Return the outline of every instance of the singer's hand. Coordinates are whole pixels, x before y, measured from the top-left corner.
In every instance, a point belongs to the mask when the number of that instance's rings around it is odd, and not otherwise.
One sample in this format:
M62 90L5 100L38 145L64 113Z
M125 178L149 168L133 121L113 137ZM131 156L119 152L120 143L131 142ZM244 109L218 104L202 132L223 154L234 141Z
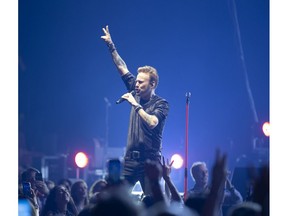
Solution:
M138 104L134 97L131 93L126 93L120 98L123 98L127 100L132 106L134 106L138 105Z
M108 25L107 24L106 28L102 28L102 29L105 34L106 35L100 37L107 43L112 43L112 39L110 34L109 31Z

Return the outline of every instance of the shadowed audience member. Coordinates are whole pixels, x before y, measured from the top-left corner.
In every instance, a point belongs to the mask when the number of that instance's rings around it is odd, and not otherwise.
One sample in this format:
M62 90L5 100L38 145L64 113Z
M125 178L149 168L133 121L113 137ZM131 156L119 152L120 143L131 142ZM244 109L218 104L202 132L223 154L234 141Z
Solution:
M61 185L56 185L50 192L48 196L45 204L41 213L41 216L55 216L59 215L70 216L77 216L78 212L71 196L69 192L65 186Z
M43 180L42 177L39 179L35 177L41 175L41 174L39 170L33 167L31 167L22 172L21 177L22 184L25 183L30 183L31 188L36 197L37 202L33 202L34 208L37 209L39 208L40 213L41 213L43 206L49 193L49 190L47 186Z
M85 181L83 180L78 180L72 184L71 191L71 195L73 199L78 212L79 212L89 203L88 198L88 187Z
M101 192L105 190L107 186L107 181L103 179L98 179L100 180L95 181L91 186L89 190L89 196L88 194L89 199L89 203L94 203L94 204L96 203L99 196Z
M193 188L188 191L188 193L187 200L190 196L193 200L193 202L198 202L203 203L203 199L208 196L211 190L210 186L208 184L209 174L208 169L205 162L196 162L192 164L190 172L193 180L195 181L195 184ZM243 202L243 199L240 193L231 183L227 176L226 177L223 201L222 199L221 204L220 202L219 216L223 215L222 210L223 206L225 206L225 208L229 208L234 205ZM191 200L187 202L187 204L192 205L192 199ZM201 205L197 207L198 211L202 209Z

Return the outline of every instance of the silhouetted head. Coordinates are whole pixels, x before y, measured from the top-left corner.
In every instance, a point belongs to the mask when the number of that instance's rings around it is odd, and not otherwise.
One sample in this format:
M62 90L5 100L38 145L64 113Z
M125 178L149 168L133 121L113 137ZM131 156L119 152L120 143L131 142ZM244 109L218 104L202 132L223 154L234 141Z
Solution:
M227 215L230 216L261 216L262 211L262 207L258 204L253 202L243 202L243 203L235 205L236 206L231 207L228 211Z
M196 184L205 186L206 185L208 184L208 180L209 176L208 169L205 162L196 162L192 164L190 172L193 180L194 180Z

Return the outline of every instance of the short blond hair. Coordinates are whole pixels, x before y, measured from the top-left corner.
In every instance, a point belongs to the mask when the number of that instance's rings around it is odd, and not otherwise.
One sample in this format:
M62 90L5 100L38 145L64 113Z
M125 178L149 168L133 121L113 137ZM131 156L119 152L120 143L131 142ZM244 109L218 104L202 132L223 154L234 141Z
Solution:
M159 77L157 71L154 67L150 66L142 66L144 67L139 67L137 71L139 73L144 73L149 74L150 78L150 82L155 82L155 89L157 88L159 81Z
M207 167L206 163L201 161L196 161L198 162L194 162L191 167L190 172L192 178L195 182L195 176L197 172L199 169L199 167L203 165L203 166Z

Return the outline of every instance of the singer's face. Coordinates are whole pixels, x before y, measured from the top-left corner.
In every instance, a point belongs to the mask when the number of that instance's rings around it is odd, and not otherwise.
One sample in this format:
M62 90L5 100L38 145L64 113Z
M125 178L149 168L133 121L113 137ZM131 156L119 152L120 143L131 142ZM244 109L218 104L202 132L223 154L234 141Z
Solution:
M146 98L150 97L151 93L151 92L153 89L153 84L152 86L150 82L150 78L149 74L143 73L139 72L136 79L135 90L136 94L142 98Z

